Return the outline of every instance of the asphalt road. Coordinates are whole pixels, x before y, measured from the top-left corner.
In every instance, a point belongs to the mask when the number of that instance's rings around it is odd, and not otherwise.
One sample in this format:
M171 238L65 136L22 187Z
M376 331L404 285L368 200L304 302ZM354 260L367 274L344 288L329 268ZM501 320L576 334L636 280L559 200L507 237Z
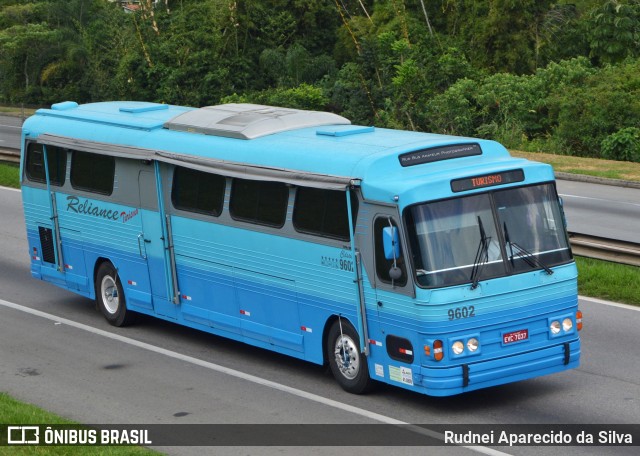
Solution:
M587 299L579 301L584 314L582 366L577 370L448 398L431 398L383 385L370 395L356 396L343 392L324 368L148 317L131 328L113 328L106 323L91 301L31 278L19 192L0 188L0 380L0 390L83 423L119 424L278 423L379 423L456 424L475 423L498 424L558 423L563 424L640 424L640 351L636 350L640 312L634 308L608 305ZM338 453L411 455L434 454L470 454L557 455L637 454L637 447L499 447L497 454L492 448L410 447L339 448L251 447L210 447L204 453L237 455L256 454L334 454ZM203 449L169 447L160 449L170 454L203 454Z
M22 121L19 117L5 116L0 115L0 148L15 149L20 149L20 142Z
M559 194L563 198L568 227L569 231L631 242L640 243L640 189L619 187L615 186L559 180L557 184Z

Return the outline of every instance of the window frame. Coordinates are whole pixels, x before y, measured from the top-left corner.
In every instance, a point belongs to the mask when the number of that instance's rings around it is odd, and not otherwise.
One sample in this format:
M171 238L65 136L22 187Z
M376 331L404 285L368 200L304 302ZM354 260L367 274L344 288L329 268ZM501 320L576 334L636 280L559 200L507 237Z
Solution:
M67 156L68 149L52 146L48 146L45 144L39 144L35 142L30 142L27 146L25 169L25 175L28 181L36 183L46 184L46 173L44 159L44 149L47 148L47 162L50 162L52 157L51 152L56 151L56 155L64 154L64 159L57 162L62 165L62 172L56 175L61 179L54 180L52 179L51 170L51 163L47 163L49 170L49 182L51 186L62 187L66 184ZM41 148L42 159L40 165L42 168L42 177L36 177L30 172L32 171L31 167L34 150L39 145Z
M288 207L290 195L289 185L278 181L267 181L238 178L233 178L231 184L229 199L229 213L232 219L236 221L257 225L279 229L284 227L287 219ZM254 213L255 217L247 217L243 215L238 215L236 210L237 208L236 203L238 196L238 182L247 183L251 185L256 183L260 185L269 185L280 186L285 192L281 195L283 197L280 217L277 223L272 223L266 220L257 217L260 206L260 198L254 206ZM257 192L259 196L263 193L262 189Z
M110 196L112 195L115 187L116 167L116 161L114 156L103 154L99 154L77 150L71 150L72 154L71 161L70 182L73 189L95 194ZM110 169L108 170L112 176L111 179L111 184L109 190L107 191L97 187L87 187L74 182L74 176L77 171L78 164L77 163L77 157L82 155L96 157L103 157L110 161L109 165ZM94 161L92 165L94 168L97 166ZM96 169L92 169L95 173Z
M344 242L351 242L351 233L349 227L349 219L348 208L346 198L347 198L346 191L322 189L311 187L297 187L294 201L292 219L292 224L296 232L306 234L323 238L336 240ZM323 199L323 205L322 227L326 226L328 217L327 204L328 206L327 196L332 192L339 193L344 202L344 207L346 216L345 220L347 224L347 231L346 236L337 235L324 231L311 229L304 227L300 227L297 215L299 214L298 209L300 207L299 196L301 191L310 191L325 192ZM359 202L356 193L352 190L350 193L351 205L352 224L355 228L359 206Z
M196 214L212 217L220 217L224 209L224 201L227 184L227 177L219 174L202 171L191 168L175 165L173 172L171 187L171 202L174 208L181 211ZM177 202L178 195L176 195L176 183L180 181L178 174L182 170L199 174L200 178L204 176L219 179L222 183L222 191L219 193L219 188L214 190L218 191L219 197L214 201L215 205L213 212L195 207L190 207ZM196 190L198 193L202 188L202 180L199 180L197 189ZM219 180L215 185L219 185Z

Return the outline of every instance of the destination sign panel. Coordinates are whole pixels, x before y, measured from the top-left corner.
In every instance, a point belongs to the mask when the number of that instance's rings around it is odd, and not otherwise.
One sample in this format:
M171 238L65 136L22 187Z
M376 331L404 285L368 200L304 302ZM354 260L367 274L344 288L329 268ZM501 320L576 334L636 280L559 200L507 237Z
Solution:
M453 192L461 192L481 188L507 184L524 181L524 173L522 169L519 169L502 172L488 174L453 180L451 182L451 188Z
M479 144L474 143L470 144L459 144L432 148L406 153L399 155L399 159L401 166L405 167L457 158L481 155L482 151Z

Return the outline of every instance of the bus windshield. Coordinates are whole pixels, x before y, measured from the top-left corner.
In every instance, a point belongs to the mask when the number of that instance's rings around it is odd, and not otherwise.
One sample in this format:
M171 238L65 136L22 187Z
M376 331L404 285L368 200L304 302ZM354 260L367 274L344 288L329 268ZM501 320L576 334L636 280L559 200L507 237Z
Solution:
M411 206L407 211L407 225L418 284L423 287L442 287L466 283L539 269L552 273L549 267L572 261L555 187L551 183L508 189Z

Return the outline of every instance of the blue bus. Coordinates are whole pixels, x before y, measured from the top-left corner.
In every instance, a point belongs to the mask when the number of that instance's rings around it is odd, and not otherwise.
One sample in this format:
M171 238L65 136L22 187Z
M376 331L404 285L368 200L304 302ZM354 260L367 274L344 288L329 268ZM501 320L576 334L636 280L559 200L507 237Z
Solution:
M22 137L21 180L32 276L94 300L110 324L123 327L145 314L319 364L328 364L337 382L348 392L363 393L379 381L429 395L446 396L568 370L579 366L582 313L578 310L577 276L551 166L511 157L504 147L493 141L353 125L337 114L249 104L228 104L197 109L144 102L106 102L86 104L63 102L38 111L24 123Z

